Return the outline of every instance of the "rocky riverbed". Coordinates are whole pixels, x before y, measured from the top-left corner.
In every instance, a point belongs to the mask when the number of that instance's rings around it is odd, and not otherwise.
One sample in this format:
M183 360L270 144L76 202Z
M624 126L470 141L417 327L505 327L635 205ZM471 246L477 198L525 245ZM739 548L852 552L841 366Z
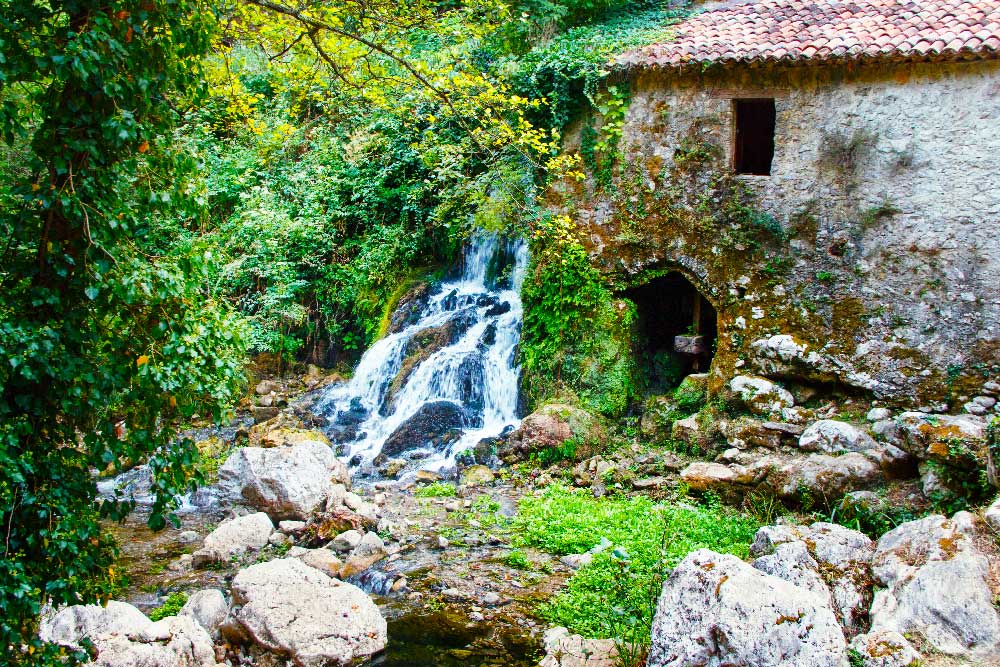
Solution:
M252 412L227 429L195 431L204 452L219 462L208 470L212 484L185 500L179 526L155 533L144 527L142 512L115 527L129 584L110 607L71 607L48 615L42 637L73 646L93 640L99 665L310 667L370 660L378 666L484 665L564 667L631 665L613 641L583 639L538 618L539 603L552 597L594 554L552 555L512 544L514 520L525 497L558 482L589 490L592 497L621 494L676 498L679 489L730 499L768 524L756 532L746 560L701 548L687 555L665 580L653 622L647 665L663 667L703 664L898 667L1000 664L1000 559L997 547L1000 503L978 513L933 514L920 452L947 460L935 437L961 437L965 448L983 435L978 415L953 417L868 410L867 423L836 418L846 404L825 408L805 424L778 385L734 381L733 393L748 406L747 412L720 425L675 418L671 433L692 443L704 442L715 431L755 428L775 440L726 440L731 447L708 460L705 448L658 447L648 435L664 427L652 408L635 430L610 435L596 418L570 405L549 405L524 419L519 429L464 458L458 469L430 472L389 464L379 474L353 477L310 412L321 380L315 372L291 385L270 381L259 384ZM838 508L899 505L913 520L894 519L877 541L845 526L819 521L801 504L796 512L758 507L764 489L777 499L785 495L845 496ZM874 468L878 485L836 471L850 454ZM141 469L118 480L142 492ZM566 441L584 443L571 453L563 448ZM545 451L561 451L560 459L544 460ZM259 402L282 407L261 414Z

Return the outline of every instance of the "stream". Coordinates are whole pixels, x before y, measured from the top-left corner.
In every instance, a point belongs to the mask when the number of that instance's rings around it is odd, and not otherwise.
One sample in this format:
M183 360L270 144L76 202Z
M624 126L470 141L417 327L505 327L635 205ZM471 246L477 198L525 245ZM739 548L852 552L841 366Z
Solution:
M389 332L364 353L351 379L312 393L307 410L326 419L325 429L360 487L390 489L392 512L400 522L416 517L428 545L451 517L442 510L439 518L427 520L427 506L403 489L419 470L438 471L447 476L455 473L457 457L481 443L507 434L520 424L518 346L522 319L520 287L528 259L525 242L482 233L467 244L460 267L439 285L425 286L394 312ZM540 647L530 602L521 600L516 587L509 590L510 607L484 619L474 595L469 602L444 604L426 602L440 599L441 581L456 555L418 545L392 565L379 564L349 580L373 596L388 622L389 646L369 663L383 667L536 666ZM124 598L146 612L162 603L169 591L211 587L226 590L236 570L187 570L176 566L228 512L215 487L209 486L180 498L180 527L155 533L145 528L143 515L151 501L149 470L144 465L98 483L102 496L133 495L141 509L124 524L111 527L122 545L122 561L132 580ZM485 541L467 554L474 571L489 571L495 580L511 579L509 574L491 572L507 547ZM214 436L230 443L253 424L244 417L225 427L192 432L196 440ZM404 569L417 596L400 596L387 590L396 577L385 574L383 567ZM397 482L390 482L383 476L387 462L395 464ZM281 557L266 547L263 558Z

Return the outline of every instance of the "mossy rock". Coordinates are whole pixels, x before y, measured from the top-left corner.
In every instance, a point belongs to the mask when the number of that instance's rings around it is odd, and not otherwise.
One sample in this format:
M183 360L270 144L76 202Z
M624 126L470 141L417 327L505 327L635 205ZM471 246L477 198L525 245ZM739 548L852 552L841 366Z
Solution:
M576 458L586 458L607 441L607 432L599 418L581 408L565 404L547 404L524 418L520 427L502 444L498 453L501 459L509 463L527 459L534 453L563 446L567 441L574 440L577 445L575 452Z

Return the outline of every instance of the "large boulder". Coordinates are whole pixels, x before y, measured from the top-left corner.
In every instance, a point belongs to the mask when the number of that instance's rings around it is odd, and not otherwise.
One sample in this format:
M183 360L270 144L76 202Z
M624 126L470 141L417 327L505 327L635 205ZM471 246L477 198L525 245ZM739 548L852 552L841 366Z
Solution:
M848 452L859 452L871 449L877 446L874 439L866 433L849 423L836 420L819 420L808 426L799 438L799 448L806 451L811 451L836 454Z
M855 634L866 627L869 607L872 599L872 578L871 565L875 547L874 542L862 533L836 524L817 522L809 526L776 525L762 527L756 534L750 549L751 555L759 557L753 563L757 568L819 593L826 590L831 605L848 634Z
M887 631L922 637L927 647L944 654L991 664L1000 661L1000 615L994 605L996 590L996 554L983 552L983 548L993 550L992 537L984 532L978 518L968 512L959 512L950 520L938 514L903 524L879 538L873 562L874 579L884 589L876 592L871 609L872 632Z
M847 667L846 644L843 633L825 597L754 568L736 557L702 549L690 554L675 568L663 587L653 622L648 667L671 667L739 665L743 667Z
M305 440L296 445L271 448L246 447L234 452L219 470L220 485L232 495L275 519L307 519L326 500L336 482L350 486L350 475L348 469L336 456L328 444L313 440Z
M237 573L232 584L233 605L240 605L235 612L235 619L243 628L250 639L266 649L288 657L299 667L326 667L332 665L348 665L382 651L386 645L386 623L375 604L363 591L353 585L334 579L294 558L286 558L253 565Z
M462 407L451 401L434 401L421 406L416 413L401 424L384 442L379 459L385 460L411 450L430 447L441 451L459 439L465 424L465 412Z
M746 408L755 414L765 416L772 414L780 414L782 409L792 407L795 403L794 398L790 392L773 382L762 377L738 375L732 378L729 387Z
M212 564L228 562L233 556L240 556L250 550L256 550L264 547L274 531L274 526L267 514L261 512L234 518L222 523L206 537L201 548L193 553L193 566L198 569Z
M590 444L601 442L605 437L604 429L595 417L586 411L576 407L562 404L548 404L524 418L520 426L500 446L498 454L505 462L514 462L527 459L533 453L558 447L568 440L573 439L581 443Z
M111 601L106 608L98 605L78 605L65 608L42 622L39 633L41 640L56 643L79 650L84 639L90 640L96 650L96 656L91 664L97 667L214 667L216 663L213 644L210 635L196 622L188 616L168 617L154 623L133 606L123 602Z

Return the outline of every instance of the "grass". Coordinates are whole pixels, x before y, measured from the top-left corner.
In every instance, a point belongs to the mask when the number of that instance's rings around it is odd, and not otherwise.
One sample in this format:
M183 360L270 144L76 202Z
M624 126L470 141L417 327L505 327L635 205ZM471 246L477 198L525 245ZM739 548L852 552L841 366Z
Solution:
M414 496L423 498L436 497L455 497L457 492L455 485L444 482L435 482L419 488L414 491Z
M169 594L166 600L161 606L151 610L148 616L152 621L158 621L166 617L177 615L187 601L188 597L186 593L182 592L174 592Z
M547 620L589 637L612 637L648 642L649 629L663 577L690 552L703 547L746 558L751 540L759 524L750 517L727 510L715 503L708 507L679 502L657 503L644 496L629 498L624 496L596 499L587 493L560 485L552 485L539 494L523 499L512 531L514 547L531 546L555 555L587 552L606 537L615 547L596 555L592 563L577 571L561 592L542 606L540 613Z

